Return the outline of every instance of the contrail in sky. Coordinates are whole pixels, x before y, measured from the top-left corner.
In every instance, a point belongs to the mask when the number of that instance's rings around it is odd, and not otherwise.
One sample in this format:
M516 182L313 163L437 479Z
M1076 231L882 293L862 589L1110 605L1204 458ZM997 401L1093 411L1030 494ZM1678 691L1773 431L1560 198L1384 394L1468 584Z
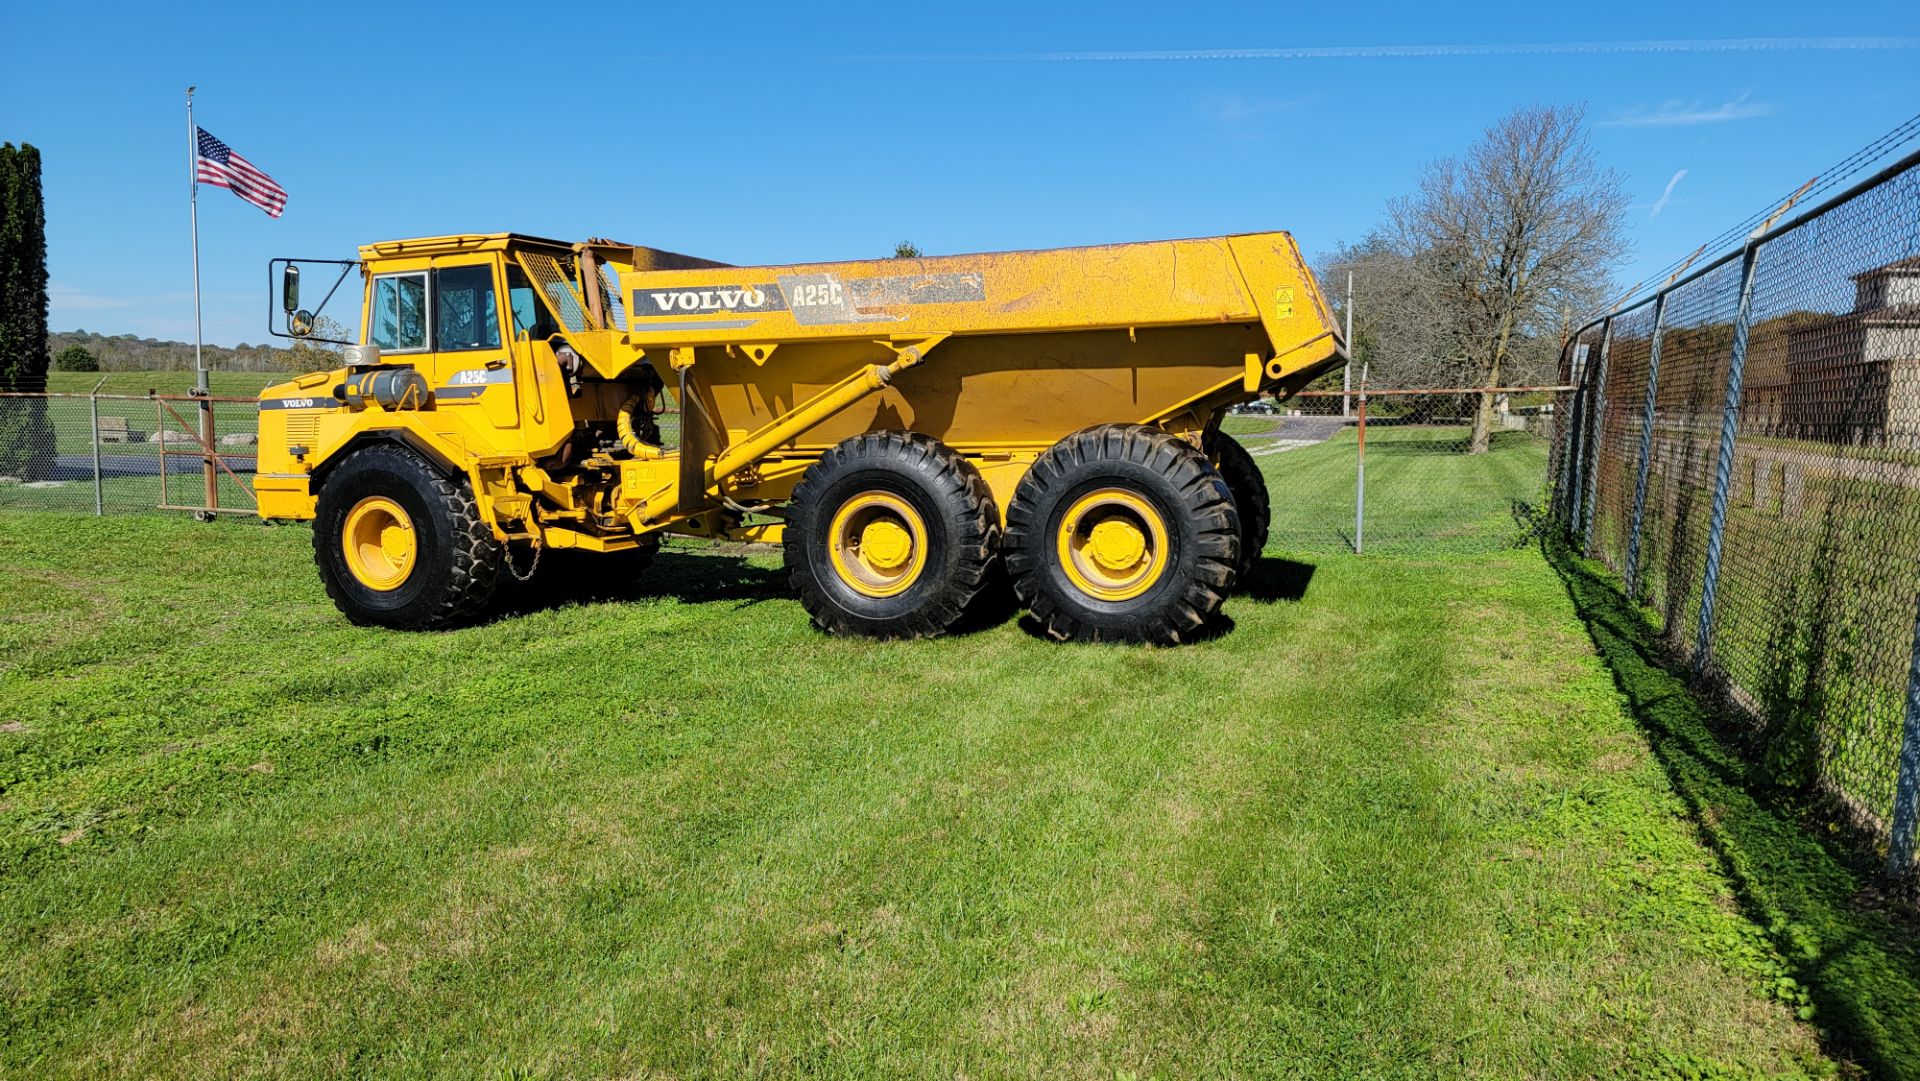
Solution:
M1373 45L1169 50L1081 51L990 54L951 54L911 57L852 56L844 59L887 59L1079 62L1162 62L1171 61L1365 59L1586 54L1627 54L1903 50L1920 48L1920 37L1786 37L1523 43Z
M1656 218L1669 204L1677 185L1688 175L1689 169L1681 168L1675 172L1667 184L1662 194L1652 207L1649 216L1649 220Z

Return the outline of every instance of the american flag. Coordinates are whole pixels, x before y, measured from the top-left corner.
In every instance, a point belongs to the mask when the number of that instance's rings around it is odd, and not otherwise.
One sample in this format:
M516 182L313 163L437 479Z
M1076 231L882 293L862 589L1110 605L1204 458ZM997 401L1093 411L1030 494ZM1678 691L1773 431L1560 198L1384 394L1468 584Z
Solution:
M287 200L287 192L271 178L225 144L203 129L196 127L197 141L196 166L196 180L201 183L227 188L244 200L258 207L274 218L280 217Z

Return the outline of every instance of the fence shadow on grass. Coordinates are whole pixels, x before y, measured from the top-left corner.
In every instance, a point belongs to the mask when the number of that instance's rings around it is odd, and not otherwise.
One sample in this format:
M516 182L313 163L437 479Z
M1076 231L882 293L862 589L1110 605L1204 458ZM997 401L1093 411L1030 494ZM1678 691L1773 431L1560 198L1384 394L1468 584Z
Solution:
M1470 427L1445 427L1411 424L1378 423L1369 421L1371 437L1367 450L1368 457L1461 456L1466 455L1470 437ZM1521 448L1539 441L1538 437L1521 430L1500 430L1489 433L1488 453Z
M1831 1054L1856 1062L1876 1077L1920 1077L1920 921L1877 891L1877 869L1859 849L1841 838L1809 829L1810 810L1768 784L1762 769L1736 754L1730 730L1691 693L1681 677L1661 666L1664 656L1645 617L1627 601L1610 575L1577 558L1562 541L1548 537L1542 544L1672 786L1687 805L1698 833L1712 850L1747 917L1765 932L1795 980L1808 990L1824 1045Z

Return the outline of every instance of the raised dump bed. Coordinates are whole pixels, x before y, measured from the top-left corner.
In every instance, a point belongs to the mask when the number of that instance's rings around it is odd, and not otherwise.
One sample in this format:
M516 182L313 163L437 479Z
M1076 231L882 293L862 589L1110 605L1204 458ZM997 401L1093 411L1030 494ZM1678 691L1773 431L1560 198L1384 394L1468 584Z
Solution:
M638 574L665 532L783 543L793 584L817 625L831 632L910 637L944 632L998 586L1000 561L1021 601L1060 638L1177 642L1201 630L1266 538L1265 486L1247 453L1217 428L1226 407L1265 392L1287 395L1345 360L1328 308L1287 233L1022 252L745 268L604 241L572 245L502 233L372 244L361 250L364 320L344 365L264 391L258 488L263 517L315 519L316 557L334 600L355 621L402 627L439 627L479 615L502 574L522 575L537 557L545 586ZM295 266L283 273L283 307L290 330L309 327ZM678 409L678 444L660 439L660 417Z

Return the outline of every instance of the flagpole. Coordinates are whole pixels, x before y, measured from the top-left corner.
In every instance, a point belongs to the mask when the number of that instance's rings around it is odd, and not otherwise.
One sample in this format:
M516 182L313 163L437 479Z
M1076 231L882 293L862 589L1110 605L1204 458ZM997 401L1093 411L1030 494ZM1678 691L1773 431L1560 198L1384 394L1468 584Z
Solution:
M187 132L189 141L190 217L192 240L193 287L194 294L196 387L204 393L209 389L208 377L202 359L202 344L200 278L197 221L197 130L193 117L193 97L196 87L190 86L186 91Z
M197 219L198 130L193 118L193 95L196 87L190 85L186 91L187 132L189 139L190 219L192 245L195 340L196 395L200 397L199 437L202 444L203 474L206 514L210 520L214 509L218 507L218 479L211 449L215 432L212 403L206 399L210 394L209 374L202 359L202 321Z

